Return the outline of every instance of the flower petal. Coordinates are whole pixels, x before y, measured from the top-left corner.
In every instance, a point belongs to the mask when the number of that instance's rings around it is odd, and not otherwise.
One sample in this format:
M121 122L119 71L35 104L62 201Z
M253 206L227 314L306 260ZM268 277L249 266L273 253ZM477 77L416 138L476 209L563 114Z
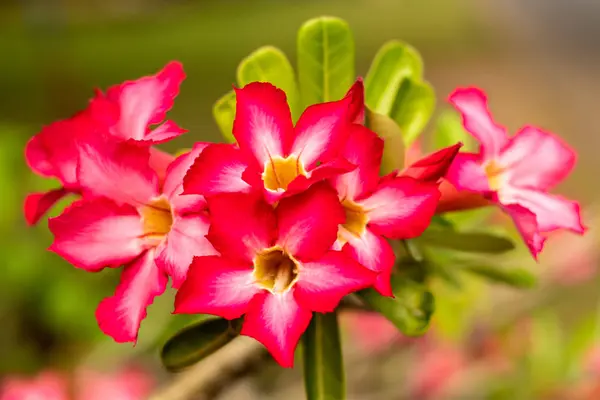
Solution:
M183 191L183 184L184 178L190 168L194 163L196 159L209 144L198 142L193 147L191 151L180 156L169 166L167 172L163 187L163 192L170 202L176 213L181 214L188 212L194 212L199 211L206 207L206 201L203 196L190 194L182 195Z
M398 177L381 183L375 192L367 198L358 202L367 212L369 228L376 234L395 239L406 239L415 237L421 234L428 226L437 206L440 197L440 193L436 184L422 182L406 177Z
M212 195L222 193L247 193L253 188L241 177L249 166L241 151L232 145L224 144L211 144L205 148L197 158L189 169L183 180L184 194L189 194Z
M233 193L212 196L207 199L211 223L207 238L220 253L231 258L246 261L252 261L257 252L273 246L277 232L277 224L274 211L260 196L244 194Z
M337 251L330 251L316 261L302 263L299 267L299 278L294 288L294 295L298 303L304 308L317 312L332 312L338 305L342 297L360 289L373 285L377 274L361 265L346 253Z
M171 154L162 151L154 147L149 148L150 153L149 164L152 170L156 172L157 175L160 182L164 182L168 166L175 160L175 157Z
M350 112L350 119L353 123L363 125L365 121L365 98L363 78L359 77L349 90L345 97L351 97Z
M312 317L312 313L299 305L290 291L280 295L272 295L267 292L254 297L251 302L242 327L241 334L252 337L262 343L269 351L280 365L288 368L293 366L295 350L301 336L307 328Z
M105 299L101 302L96 311L96 316L101 330L119 343L136 341L141 322L147 315L146 309L153 301L155 297L161 295L165 290L168 279L164 274L154 263L154 251L150 250L131 263L124 267L121 280L113 296Z
M325 183L320 183L297 195L282 199L276 209L279 232L278 244L290 254L303 261L316 260L323 256L336 240L338 228L345 220L345 213L340 203L335 190Z
M187 278L177 293L175 301L175 313L192 314L202 313L218 315L227 319L235 319L240 317L247 311L251 299L262 290L254 283L253 270L250 264L216 256L208 257L195 257L190 267Z
M338 193L340 199L348 199L353 200L367 194L376 188L379 178L379 174L384 144L383 140L375 133L360 125L353 125L348 139L342 154L345 159L351 163L357 166L353 171L340 175L336 176L333 181Z
M273 196L277 200L284 197L288 197L306 190L314 184L325 180L334 179L338 176L355 170L358 167L345 159L340 157L321 164L310 171L308 176L298 176L292 181L285 192L279 194L277 197ZM267 193L272 195L274 193L266 191ZM270 203L274 203L274 201L270 201Z
M538 254L542 251L546 238L540 234L535 214L520 205L513 204L511 205L503 206L503 208L512 218L525 243L529 249L534 258L537 259Z
M481 164L481 160L479 154L467 153L461 153L457 154L446 175L446 178L456 189L483 193L487 193L491 191L488 179Z
M411 177L424 181L437 182L447 174L461 147L462 147L462 143L457 143L457 144L444 148L426 156L414 162L399 175Z
M104 197L87 201L81 200L74 203L59 216L49 220L49 229L54 235L54 241L49 249L58 254L77 267L90 271L96 271L108 266L115 267L128 262L139 255L144 249L142 240L143 228L140 216L130 205L118 206Z
M25 159L30 169L42 176L47 177L51 177L55 176L56 172L53 166L46 148L43 141L42 136L39 134L32 137L27 143L25 149Z
M439 189L441 193L441 197L436 210L436 214L453 211L457 211L473 209L492 205L493 203L481 193L466 191L458 191L448 180L444 179L439 183Z
M37 224L43 215L45 215L51 207L69 193L65 188L59 188L42 193L32 193L27 195L24 204L24 212L26 221L30 226Z
M256 159L256 166L262 171L265 163L269 162L272 156L285 156L293 137L293 126L292 119L285 93L271 84L264 82L253 82L240 89L235 89L236 97L236 113L233 128L233 133L241 150L251 159Z
M297 156L307 170L313 169L318 162L324 163L333 159L341 152L348 137L352 120L355 116L351 107L353 94L351 93L341 100L313 105L307 108L299 119L295 127L295 138L290 153Z
M150 153L148 148L139 146L129 142L118 142L104 138L97 138L99 139L80 144L78 176L79 183L87 194L106 197L120 204L122 203L136 205L144 204L150 199L158 195L158 176L150 167L149 163Z
M350 233L343 236L348 241L342 250L359 263L370 270L378 273L374 286L383 296L393 296L390 280L392 271L395 261L395 255L391 246L386 239L372 232L367 228L360 237L358 237Z
M180 127L173 121L168 120L163 123L155 128L151 130L145 135L144 140L150 142L154 144L166 142L187 132L187 130Z
M545 132L535 127L528 126L523 128L511 139L498 158L499 165L506 169L509 176L510 183L515 186L526 187L542 190L547 190L553 187L565 178L572 170L576 161L576 154L574 150L553 134Z
M466 130L480 142L483 160L487 160L499 154L501 150L508 141L508 137L505 128L495 123L488 109L487 98L484 92L480 89L471 87L472 88L461 88L457 89L450 95L449 100L462 115L463 123Z
M176 216L169 232L166 237L157 250L156 264L173 279L173 288L177 288L182 284L186 277L188 269L194 256L204 256L217 255L218 253L205 237L208 232L209 226L209 217L203 214L189 214L183 217Z

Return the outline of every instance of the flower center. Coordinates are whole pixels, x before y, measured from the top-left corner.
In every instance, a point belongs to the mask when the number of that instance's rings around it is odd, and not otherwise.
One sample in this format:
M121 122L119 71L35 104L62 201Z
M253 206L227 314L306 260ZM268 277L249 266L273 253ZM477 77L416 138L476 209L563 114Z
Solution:
M254 270L253 275L259 285L273 293L281 293L285 292L291 288L297 280L298 276L298 266L295 260L281 249L277 248L271 248L259 253L254 260Z
M157 244L170 230L173 223L173 217L170 205L167 199L163 197L152 200L140 208L139 211L142 218L143 226L143 232L144 238L148 239L151 243Z
M342 201L342 205L344 209L346 218L345 222L342 226L345 230L357 237L361 236L365 230L368 222L368 218L366 213L363 208L359 205L350 200L347 199Z
M273 191L286 190L288 186L296 177L301 175L305 176L306 172L303 166L295 156L289 156L285 158L276 156L271 158L270 162L267 162L262 176L263 181L266 188Z
M487 177L489 185L491 190L496 191L501 188L502 180L502 175L504 171L503 167L496 162L491 160L484 166L484 170Z

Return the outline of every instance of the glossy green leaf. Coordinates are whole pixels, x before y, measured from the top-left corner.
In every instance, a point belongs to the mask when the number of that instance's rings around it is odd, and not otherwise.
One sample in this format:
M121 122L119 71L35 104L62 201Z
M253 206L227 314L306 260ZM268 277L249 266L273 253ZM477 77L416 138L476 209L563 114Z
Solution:
M410 45L394 40L383 45L376 55L366 76L365 81L365 103L371 110L384 115L389 115L403 80L408 77L418 80L422 78L423 65L422 60L418 52Z
M435 307L434 297L428 289L422 284L418 283L403 276L392 276L392 287L395 298L381 296L379 293L372 289L367 289L357 293L365 303L371 308L381 314L391 322L404 334L408 336L416 336L421 335L426 332Z
M417 239L421 244L431 246L450 249L464 252L483 253L501 253L515 249L514 243L507 238L487 233L459 232L451 230L433 229L429 228Z
M391 109L389 115L399 126L403 135L406 146L410 145L422 132L426 126L434 111L436 102L434 89L429 83L407 78L402 81Z
M170 371L178 371L192 365L213 353L223 347L238 335L241 324L241 320L230 321L220 318L209 318L186 328L177 333L168 340L161 351L161 359L165 368Z
M447 109L440 114L436 122L436 127L434 135L434 144L436 148L443 148L461 142L463 143L462 152L471 152L476 150L477 146L472 136L464 129L460 115L453 110Z
M520 268L505 268L501 266L485 265L473 264L475 265L467 265L462 268L465 270L493 281L520 288L530 288L535 286L537 282L536 277L528 270Z
M403 136L396 122L387 116L372 111L366 107L365 118L365 125L370 129L378 134L385 142L380 172L383 176L395 170L402 170L404 166L404 161L405 149Z
M268 82L281 89L286 93L289 106L294 120L298 118L301 112L300 95L293 68L284 53L280 50L271 46L265 46L258 49L242 60L237 69L237 80L240 87L244 86L252 82Z
M303 336L303 348L304 380L307 400L342 400L346 399L345 379L340 338L339 326L336 312L324 314L315 313L309 326Z
M236 109L235 92L232 90L217 100L213 107L213 116L225 140L230 143L234 143L235 139L232 132L233 125Z
M313 104L342 99L355 80L354 57L354 42L351 30L346 22L340 19L332 17L320 17L308 21L299 29L297 40L297 55L298 75L303 105L306 107Z

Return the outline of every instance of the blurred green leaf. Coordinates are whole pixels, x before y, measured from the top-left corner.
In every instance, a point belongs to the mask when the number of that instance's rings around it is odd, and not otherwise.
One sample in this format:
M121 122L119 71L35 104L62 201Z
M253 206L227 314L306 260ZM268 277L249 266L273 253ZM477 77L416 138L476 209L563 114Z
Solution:
M400 127L406 146L410 145L422 132L432 115L435 108L436 99L434 90L429 83L423 82L408 78L403 80L401 84L391 109L389 115Z
M167 341L161 352L161 359L165 368L170 371L178 371L192 365L213 353L228 343L238 335L241 327L241 320L230 321L220 318L211 318L188 327L180 331Z
M435 148L442 148L461 142L464 144L460 151L467 152L471 152L476 150L477 146L472 136L464 129L460 115L452 109L445 109L439 116L436 122L436 127L434 135L434 142Z
M526 269L518 268L514 268L506 269L500 266L473 264L475 265L467 265L462 268L465 270L498 283L502 283L519 288L530 288L535 286L537 282L536 276Z
M565 343L558 316L548 311L534 317L532 321L529 351L527 352L529 369L533 386L538 393L544 393L548 390L551 389L565 377L566 368L565 357Z
M308 21L299 29L297 39L298 75L303 105L306 107L314 104L342 99L355 80L354 57L354 42L351 30L346 22L340 19L332 17L319 17Z
M392 119L385 115L374 112L366 107L365 116L365 125L370 129L378 134L385 142L380 172L383 176L395 170L402 170L404 166L404 160L405 150L403 137L399 127Z
M304 379L307 400L344 400L346 396L346 389L338 320L337 314L335 312L324 314L315 312L309 326L303 336L303 347Z
M234 143L235 139L232 132L234 118L235 118L236 107L235 98L235 92L232 90L217 100L213 107L213 116L225 140L230 143Z
M570 334L566 347L566 355L568 363L570 376L571 375L575 377L581 376L582 369L585 368L586 362L586 357L597 343L599 339L598 335L597 317L594 313L592 316L585 318L580 322L578 323Z
M381 314L391 322L404 334L408 336L416 336L425 333L429 325L430 320L435 308L434 298L430 291L422 284L418 283L403 276L393 276L391 284L395 298L381 296L379 293L372 289L363 290L357 293L365 302L369 307Z
M252 82L268 82L281 89L286 93L288 103L294 120L297 120L301 112L300 95L293 68L284 53L280 50L271 46L265 46L256 50L240 62L237 71L237 81L240 86L244 86Z
M422 75L423 65L422 60L418 52L411 46L399 41L393 40L383 45L377 53L365 78L365 103L372 110L380 114L389 115L403 80L408 77L410 77L420 80Z
M450 249L464 252L481 253L503 253L514 249L515 247L513 242L507 238L487 233L459 232L447 229L445 230L435 229L427 229L417 240L424 245Z

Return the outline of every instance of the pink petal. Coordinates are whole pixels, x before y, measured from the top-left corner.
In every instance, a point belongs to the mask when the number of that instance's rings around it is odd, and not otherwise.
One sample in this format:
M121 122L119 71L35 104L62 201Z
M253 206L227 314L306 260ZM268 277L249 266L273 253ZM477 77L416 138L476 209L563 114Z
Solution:
M161 143L166 142L187 132L187 130L180 127L173 121L168 120L163 123L155 128L151 130L145 135L144 140L149 141L153 143Z
M266 162L269 162L272 156L285 156L293 137L293 126L292 119L285 93L269 83L263 82L253 82L240 89L235 89L236 95L236 114L233 127L233 133L242 151L248 155L249 159L256 158L257 166L262 170Z
M96 316L100 329L119 343L136 341L141 322L147 315L146 308L153 303L154 298L162 294L165 290L168 279L154 263L154 251L150 250L131 263L125 266L114 296L104 299L99 305L96 311Z
M182 284L186 277L189 266L194 256L206 256L218 254L211 244L205 237L208 232L209 226L209 217L202 214L189 214L184 217L176 216L170 231L157 250L156 264L173 279L173 288L177 288Z
M467 153L458 153L450 167L446 175L446 178L456 189L483 193L487 193L491 191L489 184L489 181L481 164L481 160L479 154Z
M549 232L558 229L567 229L577 233L582 234L585 230L581 220L580 207L577 202L571 201L558 196L535 190L518 188L512 187L508 190L501 192L499 196L500 200L503 204L517 204L527 209L535 215L539 231L544 232Z
M240 334L252 337L262 343L269 351L281 366L289 368L293 366L295 350L301 336L307 328L312 317L312 313L298 304L292 293L289 291L281 295L272 295L266 292L253 298L250 304Z
M118 104L119 118L112 130L114 135L123 139L145 140L151 138L148 129L149 125L157 124L165 119L167 111L172 108L174 100L178 93L181 83L186 77L180 62L170 62L160 71L156 75L144 77L134 81L128 81L108 89L106 95L107 99L114 103Z
M499 154L501 150L508 141L508 137L505 128L495 123L488 109L487 98L484 92L477 88L458 88L450 95L449 100L462 115L464 128L480 142L481 148L481 153L484 160L487 160Z
M189 169L183 180L184 194L191 194L210 195L222 193L235 193L242 192L246 193L251 191L252 187L241 178L248 167L248 164L239 149L232 145L224 144L211 144L205 148L197 158Z
M365 120L365 102L364 85L363 80L360 76L349 90L345 97L351 97L350 112L350 119L353 123L363 125Z
M564 179L572 170L576 161L576 154L574 150L553 134L542 131L538 128L527 126L522 129L511 139L498 158L498 164L508 171L510 183L515 186L526 187L542 190L550 189Z
M104 196L118 203L130 204L135 206L146 203L150 199L157 196L159 183L157 174L151 169L149 163L150 153L147 147L142 147L130 142L124 142L118 143L113 140L105 140L100 138L91 142L80 144L78 176L79 182L88 194L96 196Z
M370 130L360 125L353 125L351 132L342 154L345 159L351 163L357 166L353 171L334 177L334 184L341 199L348 199L353 200L367 194L376 188L379 178L379 174L384 144L383 140Z
M295 138L290 153L296 155L303 164L306 170L313 169L318 162L324 163L333 159L342 151L349 134L352 120L355 116L351 107L353 94L351 93L341 100L337 101L313 105L307 108L301 116L295 127Z
M298 281L295 286L294 293L296 300L301 307L317 312L332 312L338 305L342 297L356 291L373 285L377 275L354 260L347 254L337 251L330 251L316 261L301 263Z
M288 197L295 194L300 193L308 189L314 184L322 181L331 179L333 180L339 176L355 170L358 167L345 159L340 157L321 164L308 172L308 176L298 176L292 181L285 192L280 194L276 199L277 200L283 197ZM272 204L275 201L271 201Z
M25 149L25 158L28 165L33 171L42 176L49 177L55 176L56 172L43 142L42 136L39 134L32 137L27 143Z
M196 159L209 144L199 142L194 145L191 151L178 157L169 167L167 173L163 187L163 192L169 200L176 213L181 214L188 212L194 212L199 211L205 208L206 202L203 196L199 195L182 195L183 191L183 183L185 175L194 163Z
M348 242L342 250L347 253L360 264L372 271L378 273L375 283L375 287L383 296L393 296L390 281L392 271L395 261L395 255L393 249L386 239L372 232L367 228L360 237L350 234L344 235L344 239Z
M26 221L30 226L37 224L42 217L46 214L51 207L69 193L65 188L59 188L42 193L32 193L27 195L24 204L24 212Z
M503 207L512 218L517 228L530 251L533 257L537 259L538 254L542 251L546 238L540 234L535 214L523 207L519 205L514 204Z
M336 191L324 182L313 186L305 192L281 200L276 210L279 232L278 244L290 254L303 261L316 260L323 256L336 240L337 236L338 226L345 221L345 213L340 203Z
M421 182L405 176L384 181L372 195L358 203L366 210L368 218L368 226L372 229L373 233L394 239L404 239L416 237L422 233L428 226L437 206L440 197L440 193L436 184Z
M175 301L175 313L194 314L201 313L218 315L227 319L235 319L240 317L247 311L251 299L262 290L254 283L253 270L250 264L240 262L221 257L212 256L210 257L196 257L190 267L187 278L177 293Z
M220 253L228 257L245 261L252 261L257 252L273 246L277 232L277 224L273 209L260 196L234 193L212 196L208 198L208 205L211 221L209 232L207 238Z
M143 229L141 218L134 208L128 205L118 206L106 198L99 198L89 201L81 200L72 204L59 216L49 220L49 229L54 235L54 241L49 250L58 254L77 267L90 271L96 271L108 266L118 266L131 260L136 257L144 250L142 241Z
M448 172L459 151L462 146L462 142L457 144L444 148L422 158L414 162L399 175L411 177L424 181L436 182L443 178Z
M154 147L149 148L150 153L149 164L152 170L156 172L160 182L164 182L168 166L175 160L174 156L168 153L162 151Z

